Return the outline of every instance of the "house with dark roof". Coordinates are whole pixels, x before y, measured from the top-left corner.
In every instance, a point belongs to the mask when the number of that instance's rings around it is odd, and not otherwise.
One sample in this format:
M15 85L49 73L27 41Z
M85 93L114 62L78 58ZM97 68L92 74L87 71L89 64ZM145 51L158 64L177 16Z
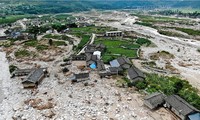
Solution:
M99 74L100 78L105 78L103 77L111 76L111 73L107 71L100 71Z
M77 74L74 74L72 80L72 82L78 82L82 81L89 80L89 73L81 73Z
M125 57L120 57L116 59L111 61L110 62L111 67L120 67L124 69L127 69L131 67L132 65L131 61L127 58Z
M188 103L183 99L180 97L176 95L170 95L172 96L167 96L169 97L165 98L165 106L175 113L175 114L183 120L200 120L200 116L199 116L200 111Z
M149 95L144 98L144 103L147 107L151 109L155 109L159 107L160 106L161 106L165 103L164 99L165 95L159 92L155 92L155 93Z
M7 40L8 36L0 36L0 40Z
M101 60L97 60L97 69L98 71L102 71L106 70L105 67L104 62Z
M94 63L96 64L96 63L98 59L97 55L87 54L86 55L86 60L87 66L88 66Z
M134 83L138 81L142 81L146 78L145 77L142 71L141 71L137 68L134 66L132 66L132 67L128 69L128 71L127 75L128 79L129 79Z
M45 68L38 68L40 69L36 69L30 72L30 73L25 80L22 81L22 83L25 89L26 88L34 88L35 87L40 83L47 73L47 69Z
M85 53L89 53L92 54L96 51L98 51L103 52L105 49L106 48L104 44L98 43L100 44L91 44L87 45L85 49Z
M72 61L85 61L86 59L86 55L85 54L82 54L78 55L72 55L72 59L71 57Z
M123 71L124 70L120 67L109 67L109 71L111 75L117 75L122 73Z

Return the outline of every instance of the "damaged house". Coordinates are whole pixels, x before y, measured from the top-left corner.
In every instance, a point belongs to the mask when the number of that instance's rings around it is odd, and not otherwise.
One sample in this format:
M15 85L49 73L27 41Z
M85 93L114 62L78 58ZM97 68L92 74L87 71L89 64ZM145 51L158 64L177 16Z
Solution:
M30 72L30 73L25 80L22 81L22 83L25 89L26 88L31 88L38 87L36 86L40 83L47 73L47 69L45 68L38 68L40 69L36 69Z
M72 80L72 82L78 82L82 81L89 80L89 73L81 73L77 74L74 74Z

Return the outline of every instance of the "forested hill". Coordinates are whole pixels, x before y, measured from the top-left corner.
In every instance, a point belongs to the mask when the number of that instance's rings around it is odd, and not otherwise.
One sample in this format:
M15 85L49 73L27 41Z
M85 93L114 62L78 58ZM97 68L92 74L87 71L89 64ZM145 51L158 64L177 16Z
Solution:
M162 7L175 7L177 8L181 7L200 8L200 0L196 0L192 1L193 0L188 1L182 0L0 0L0 7L1 7L0 11L1 13L10 14L27 14L25 13L32 14L54 13L72 12L76 12L89 10L94 9L101 9L105 10L112 9L131 9L135 8L148 9L152 9Z

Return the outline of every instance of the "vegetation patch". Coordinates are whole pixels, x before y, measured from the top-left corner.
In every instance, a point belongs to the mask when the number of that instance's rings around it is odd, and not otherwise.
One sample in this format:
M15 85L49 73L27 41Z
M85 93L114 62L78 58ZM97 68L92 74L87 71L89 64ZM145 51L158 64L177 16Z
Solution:
M144 45L149 46L151 43L151 41L147 39L143 38L138 38L136 42L136 43L140 45Z
M200 52L200 48L196 50L198 51L199 52Z
M187 37L179 33L175 32L166 31L162 30L158 30L159 33L167 36L180 37Z
M27 46L36 47L38 45L38 41L36 40L32 40L25 42L24 45Z
M10 73L13 73L17 68L18 70L18 67L14 65L9 65L9 69Z
M84 27L76 28L72 28L70 29L72 34L75 33L73 34L80 33L86 33L84 34L89 33L92 34L90 33L102 34L106 32L107 31L114 31L118 29L114 28L108 27L95 26L91 26L89 27Z
M1 17L0 18L0 24L7 24L15 22L18 20L25 18L34 18L34 16L28 15L9 15L11 16Z
M32 53L29 51L24 49L20 49L18 50L14 53L15 55L15 57L19 58L23 57L27 57L31 56Z
M67 45L65 41L53 41L53 44L56 46L66 46Z
M140 25L150 27L154 28L155 26L153 24L145 22L136 22L134 23Z
M200 30L196 30L188 28L174 28L177 30L187 33L189 35L199 36L200 34Z
M90 36L88 35L83 35L79 44L78 45L77 50L79 50L83 48L90 39Z
M143 82L140 82L134 85L138 88L138 89L147 91L148 93L161 92L162 92L167 95L178 94L180 96L192 105L198 109L200 109L200 96L198 94L198 90L193 87L189 83L188 81L180 79L181 78L176 77L172 77L164 76L156 74L148 74L147 73L146 78Z
M39 45L35 48L39 51L47 50L48 48L48 46L46 45Z
M73 42L68 36L64 35L56 35L48 34L43 37L44 38L55 39L60 40L64 40L69 42L69 44L73 44Z
M157 53L153 53L150 57L151 60L158 60L159 58L168 59L173 59L174 57L175 56L170 53L166 51L158 51Z

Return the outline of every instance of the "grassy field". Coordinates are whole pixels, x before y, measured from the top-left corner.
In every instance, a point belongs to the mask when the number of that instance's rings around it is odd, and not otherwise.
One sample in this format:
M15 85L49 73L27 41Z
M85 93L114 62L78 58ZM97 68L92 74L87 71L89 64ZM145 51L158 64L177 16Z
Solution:
M79 50L83 48L90 39L90 36L88 35L83 35L81 39L81 41L78 45L77 50Z
M99 38L95 40L95 44L101 43L105 45L106 46L106 50L102 57L103 61L107 63L111 60L116 58L120 56L135 57L137 57L137 49L140 48L140 45L137 44L129 41L123 40L117 40L119 39L114 40L108 39Z
M30 15L9 15L11 16L7 16L4 18L0 18L0 24L7 24L15 22L18 20L25 18L33 18L36 16Z

